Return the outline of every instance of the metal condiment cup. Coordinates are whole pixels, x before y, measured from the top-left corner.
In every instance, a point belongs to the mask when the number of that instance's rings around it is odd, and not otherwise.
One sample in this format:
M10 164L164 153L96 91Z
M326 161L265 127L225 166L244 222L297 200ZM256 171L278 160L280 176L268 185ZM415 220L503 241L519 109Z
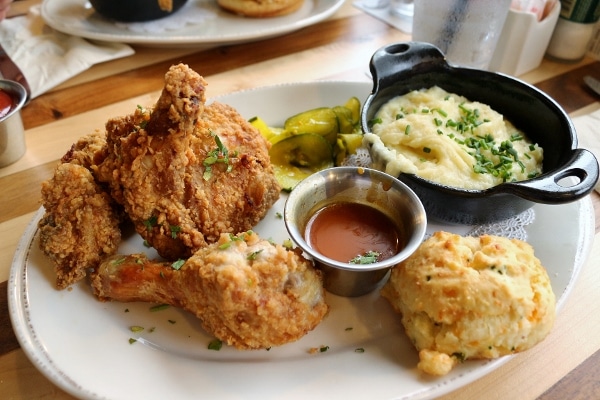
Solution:
M24 155L26 149L24 129L20 113L20 111L26 102L27 98L27 93L24 87L17 82L9 80L0 79L0 89L12 97L13 101L13 107L7 115L0 119L0 167L4 167L17 161Z
M305 179L294 188L287 199L284 210L285 225L292 239L315 263L323 272L325 289L334 294L349 297L361 296L374 290L385 282L391 268L405 259L417 249L424 237L427 225L425 210L419 199L411 189L396 178L376 170L358 167L335 167L318 172ZM358 264L336 261L321 254L310 246L305 238L306 226L313 214L324 206L338 202L352 202L370 206L385 214L396 226L404 240L404 245L397 254L385 260L369 264Z

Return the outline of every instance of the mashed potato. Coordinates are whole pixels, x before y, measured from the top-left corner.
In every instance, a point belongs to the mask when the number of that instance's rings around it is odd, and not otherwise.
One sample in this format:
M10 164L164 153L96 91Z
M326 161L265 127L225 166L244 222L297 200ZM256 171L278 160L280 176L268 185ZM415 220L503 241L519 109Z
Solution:
M469 359L484 359L495 358L529 349L546 337L553 325L555 318L555 299L547 272L535 256L532 247L523 241L495 236L465 237L445 232L435 232L431 238L427 239L413 255L393 269L389 280L380 292L402 316L402 322L407 334L419 352L419 369L432 375L443 375L449 372L456 363Z
M395 176L403 173L414 174L428 180L449 186L466 189L486 189L507 181L519 181L534 177L542 172L543 149L528 140L526 136L487 105L469 100L436 87L411 92L392 99L380 108L371 124L372 133L366 134L364 140L376 168Z

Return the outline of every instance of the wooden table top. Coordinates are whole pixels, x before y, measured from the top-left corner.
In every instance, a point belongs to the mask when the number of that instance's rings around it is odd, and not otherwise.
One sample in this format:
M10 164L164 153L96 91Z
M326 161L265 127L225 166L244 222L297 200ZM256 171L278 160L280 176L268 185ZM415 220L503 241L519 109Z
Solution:
M139 104L152 104L162 87L164 74L171 64L185 62L207 79L209 97L242 89L289 82L324 80L367 81L368 61L375 50L388 43L410 40L409 36L356 9L348 1L331 19L283 36L249 43L207 49L135 47L136 55L98 65L30 102L22 111L26 131L28 151L23 159L0 170L0 186L4 190L0 199L0 292L7 293L7 281L17 243L39 205L41 182L50 177L57 162L75 139L96 129L102 129L107 118L124 114ZM600 292L596 289L600 283L600 273L597 268L600 257L600 196L595 192L590 195L595 208L595 240L588 260L549 337L533 349L514 357L497 369L476 381L442 398L447 399L488 399L491 392L496 399L600 398L600 377L595 370L600 360ZM13 333L8 313L7 296L0 297L0 399L67 399L72 397L55 386L38 371L25 355ZM540 67L520 77L548 93L573 115L600 108L599 98L585 88L581 79L586 74L600 79L600 62L589 58L577 63L567 64L544 60ZM12 14L17 14L37 0L25 0L15 4Z

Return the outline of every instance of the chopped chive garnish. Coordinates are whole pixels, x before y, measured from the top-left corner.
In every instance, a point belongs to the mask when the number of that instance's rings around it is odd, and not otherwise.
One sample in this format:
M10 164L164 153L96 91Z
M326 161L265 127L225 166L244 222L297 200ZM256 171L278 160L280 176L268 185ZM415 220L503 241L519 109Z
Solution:
M208 349L211 350L219 351L222 347L222 341L218 339L213 339L208 345Z

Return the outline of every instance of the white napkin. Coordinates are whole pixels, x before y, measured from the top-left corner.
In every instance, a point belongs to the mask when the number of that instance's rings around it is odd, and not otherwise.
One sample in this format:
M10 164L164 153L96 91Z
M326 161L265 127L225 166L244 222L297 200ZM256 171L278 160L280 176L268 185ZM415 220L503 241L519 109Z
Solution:
M579 143L579 147L587 149L592 152L599 161L600 163L600 109L595 111L581 116L572 117L572 121L575 126ZM595 190L600 193L600 181L595 185Z
M11 59L21 70L31 89L31 97L35 98L72 77L77 75L95 64L135 54L130 46L120 43L114 43L92 42L82 38L68 35L56 31L46 25L41 17L39 6L33 6L27 15L6 19L0 23L0 41L4 49Z

